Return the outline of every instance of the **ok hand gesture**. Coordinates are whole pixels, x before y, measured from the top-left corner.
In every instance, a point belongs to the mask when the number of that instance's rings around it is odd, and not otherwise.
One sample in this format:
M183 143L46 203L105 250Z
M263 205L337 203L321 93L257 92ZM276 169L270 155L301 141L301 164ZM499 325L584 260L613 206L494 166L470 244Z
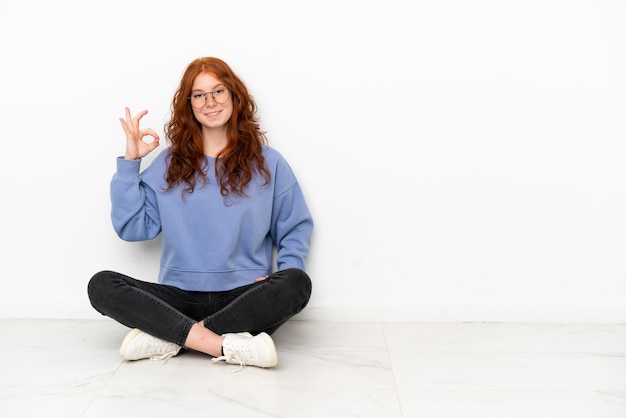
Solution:
M148 110L143 110L133 117L131 117L130 109L127 107L125 108L126 118L119 118L126 135L126 146L125 159L129 159L136 160L144 157L159 146L159 136L155 131L149 128L140 130L139 125L141 118L147 114ZM149 136L154 139L149 142L144 141L145 136Z

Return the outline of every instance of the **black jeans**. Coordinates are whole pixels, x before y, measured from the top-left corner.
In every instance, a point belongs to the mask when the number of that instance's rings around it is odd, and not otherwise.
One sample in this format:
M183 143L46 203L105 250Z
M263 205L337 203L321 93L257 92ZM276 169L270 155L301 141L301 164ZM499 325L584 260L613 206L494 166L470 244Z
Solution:
M88 285L88 293L92 306L99 312L130 328L138 328L151 335L183 346L191 327L196 323L202 320L205 327L218 334L242 332L249 332L255 335L261 332L272 333L306 306L310 298L312 286L309 276L303 270L292 268L273 273L265 280L228 291L212 292L187 291L172 286L138 280L113 271L101 271L92 277Z

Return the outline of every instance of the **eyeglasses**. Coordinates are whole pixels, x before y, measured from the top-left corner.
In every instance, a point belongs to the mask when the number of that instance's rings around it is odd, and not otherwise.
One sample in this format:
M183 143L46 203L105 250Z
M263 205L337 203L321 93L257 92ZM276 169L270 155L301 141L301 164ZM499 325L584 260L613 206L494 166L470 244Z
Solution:
M226 87L221 87L209 92L194 91L188 98L193 108L201 108L206 105L207 97L210 95L217 104L223 104L227 102L230 96L229 91Z

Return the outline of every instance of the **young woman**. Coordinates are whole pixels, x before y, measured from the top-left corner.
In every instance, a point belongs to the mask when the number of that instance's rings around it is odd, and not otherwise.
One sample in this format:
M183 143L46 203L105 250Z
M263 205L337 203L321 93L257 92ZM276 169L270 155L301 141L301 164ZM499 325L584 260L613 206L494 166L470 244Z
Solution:
M311 282L305 270L313 225L301 188L287 162L277 151L267 145L267 140L258 123L256 104L242 81L224 61L209 56L192 61L184 73L171 105L171 118L164 127L169 144L144 171L140 171L141 159L158 147L160 138L154 130L139 128L146 109L133 116L128 108L120 120L126 136L126 155L117 158L117 171L111 180L112 224L121 239L129 241L149 240L162 233L162 250L158 282L141 281L113 271L102 271L92 277L88 286L89 301L97 311L132 329L122 342L119 354L127 360L162 359L177 355L182 347L211 355L214 361L273 368L278 360L271 333L306 306L311 295Z

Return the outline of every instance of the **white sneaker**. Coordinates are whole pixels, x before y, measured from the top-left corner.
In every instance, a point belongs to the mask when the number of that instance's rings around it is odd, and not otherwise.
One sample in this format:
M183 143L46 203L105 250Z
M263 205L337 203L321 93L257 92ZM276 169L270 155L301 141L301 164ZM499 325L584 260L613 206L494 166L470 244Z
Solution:
M266 333L261 333L255 336L248 333L239 333L237 334L225 334L222 346L224 355L213 359L215 362L223 360L230 364L238 364L242 367L246 365L264 368L270 368L276 366L278 362L275 345L271 337Z
M132 329L124 339L120 348L119 352L122 357L127 360L138 360L143 359L160 360L167 359L176 355L182 347L178 345L152 336L138 329Z

